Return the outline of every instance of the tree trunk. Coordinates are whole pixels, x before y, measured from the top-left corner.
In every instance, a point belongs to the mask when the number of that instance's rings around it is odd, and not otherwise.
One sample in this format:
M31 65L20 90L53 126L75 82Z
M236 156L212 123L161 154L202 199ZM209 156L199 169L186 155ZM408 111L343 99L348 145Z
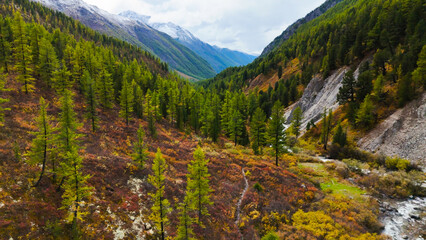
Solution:
M45 130L44 133L45 131L44 147L44 153L43 160L42 171L38 180L33 186L33 187L37 187L39 184L43 176L45 169L47 157L47 141L46 137L47 133L46 127L45 126Z

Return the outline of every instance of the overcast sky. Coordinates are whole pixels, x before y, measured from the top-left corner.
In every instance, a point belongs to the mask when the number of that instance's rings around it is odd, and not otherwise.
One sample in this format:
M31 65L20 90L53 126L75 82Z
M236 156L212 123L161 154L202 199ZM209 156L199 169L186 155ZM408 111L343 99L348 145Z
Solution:
M123 11L131 10L143 15L151 16L152 22L172 22L187 29L200 39L210 44L254 54L260 54L265 47L288 26L314 9L322 4L326 0L85 0L85 1L109 12L118 14Z

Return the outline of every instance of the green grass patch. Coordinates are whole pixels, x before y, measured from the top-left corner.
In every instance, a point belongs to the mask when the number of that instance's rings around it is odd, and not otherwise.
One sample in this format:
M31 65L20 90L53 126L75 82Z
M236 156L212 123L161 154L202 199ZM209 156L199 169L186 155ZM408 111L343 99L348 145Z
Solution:
M328 181L320 184L322 190L326 192L330 192L334 194L344 195L356 199L363 199L362 195L366 193L367 192L357 187L353 186L349 184L343 183L333 178Z

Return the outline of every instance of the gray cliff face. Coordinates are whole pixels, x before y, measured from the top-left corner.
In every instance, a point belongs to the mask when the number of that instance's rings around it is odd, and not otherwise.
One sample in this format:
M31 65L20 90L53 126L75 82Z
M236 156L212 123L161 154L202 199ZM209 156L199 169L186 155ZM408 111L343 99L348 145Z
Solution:
M358 141L359 147L367 151L380 153L389 156L398 156L404 158L406 158L418 163L422 168L426 169L426 92L422 96L408 104L403 108L398 110L393 114L374 128L368 134Z
M303 118L301 128L305 129L308 123L311 121L317 122L320 121L325 108L327 109L336 110L339 106L337 99L337 95L342 84L343 77L345 76L346 72L351 69L348 67L344 67L332 72L334 73L325 79L319 76L315 76L310 82L306 88L301 98L294 104L288 108L285 114L287 120L287 124L291 122L293 115L293 110L298 107L300 107L303 113ZM355 79L357 79L359 74L359 68L362 62L355 71L354 74Z
M289 39L298 29L301 25L314 19L320 16L326 12L326 11L335 6L335 5L344 0L327 0L327 1L317 8L305 16L305 17L298 20L290 26L279 36L275 38L273 42L272 42L265 48L260 56L264 56L266 55L278 47L285 41Z

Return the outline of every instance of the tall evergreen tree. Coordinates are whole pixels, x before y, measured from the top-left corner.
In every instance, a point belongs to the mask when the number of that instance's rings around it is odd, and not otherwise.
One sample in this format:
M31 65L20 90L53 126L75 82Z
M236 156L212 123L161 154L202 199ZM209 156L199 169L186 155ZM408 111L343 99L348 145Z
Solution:
M332 110L330 109L327 117L327 109L324 109L322 124L321 138L321 142L322 142L324 150L327 150L327 146L330 132L332 125L332 117L333 119Z
M47 38L43 37L40 41L40 52L39 71L41 79L49 86L47 87L51 87L55 76L55 71L57 71L59 67L59 65L54 48L50 42Z
M217 142L219 137L220 131L220 114L221 104L219 96L216 94L214 94L212 101L211 111L210 122L211 120L210 127L210 131L209 129L210 136L213 142Z
M0 63L4 69L5 73L9 71L9 65L10 61L11 49L10 43L8 39L12 33L9 31L9 25L10 25L9 21L3 18L0 22Z
M103 108L111 108L113 103L114 97L114 90L111 75L105 68L106 67L102 67L102 69L100 72L99 76L99 80L97 83L97 92L101 103Z
M133 100L134 100L133 96L133 92L131 86L131 84L125 79L123 79L122 90L121 89L120 100L120 105L121 107L120 112L120 116L125 119L127 126L129 123L129 119L131 118L131 114L133 111Z
M231 93L228 91L226 91L222 106L220 115L221 117L221 124L222 128L229 137L229 128L228 126L230 122L230 118L232 114L231 107Z
M347 139L347 134L344 132L342 127L340 123L339 122L336 132L333 137L333 144L337 144L341 147L344 147L346 145Z
M345 75L342 81L342 87L340 87L339 92L337 96L337 99L341 105L342 105L348 102L354 102L355 100L355 90L356 82L354 76L354 72L353 70L349 70Z
M196 239L192 237L194 233L193 234L192 226L193 220L189 213L190 213L190 208L188 198L186 195L183 201L183 202L179 204L178 210L180 211L179 216L179 227L178 225L176 240L194 240Z
M367 128L371 127L375 120L374 111L373 113L374 108L373 101L372 103L370 95L367 95L361 105L356 115L356 122L357 126L362 128L363 127Z
M291 127L292 133L296 136L296 140L297 139L300 133L300 128L303 117L301 108L299 106L294 110L293 115L293 117L291 123Z
M4 108L2 105L7 102L9 101L9 99L3 98L0 97L0 126L3 126L4 118L4 111L11 110L8 108ZM5 91L9 91L5 87L6 82L7 74L3 73L3 68L0 68L0 94Z
M39 73L40 67L40 40L42 32L41 27L41 26L34 24L32 24L30 32L30 41L31 53L31 57L33 72L34 77L39 77L40 71Z
M209 179L210 175L208 172L208 168L207 166L208 162L202 149L199 147L194 151L193 156L194 158L188 166L187 185L187 190L188 198L190 205L190 209L197 212L197 221L200 226L203 226L201 222L201 217L210 215L209 214L207 206L213 204L210 200L210 194L211 190L209 184Z
M57 91L61 94L63 94L65 90L70 89L72 85L71 76L71 74L66 65L66 64L65 60L62 60L61 68L56 71L55 70L54 76L55 76L54 80L54 84Z
M139 169L143 169L144 167L144 165L148 157L147 150L147 148L144 142L145 133L141 124L137 132L137 139L135 143L134 141L133 147L133 151L132 158L135 163L138 167Z
M285 142L285 130L284 126L285 120L284 116L283 109L280 102L276 101L272 109L271 119L269 120L267 128L267 141L272 147L275 153L276 166L278 166L278 159L279 157L285 150L284 146Z
M42 164L42 169L39 177L37 181L34 185L34 188L38 186L44 174L47 163L49 157L49 153L50 153L52 149L53 138L52 132L52 128L50 123L51 119L47 114L48 105L42 97L40 99L40 109L38 118L36 120L38 127L38 131L33 133L35 137L32 141L31 147L28 154L28 163L31 165L35 165Z
M140 84L135 83L135 85L133 85L134 91L134 111L137 117L141 119L144 117L144 96L143 91L139 85Z
M86 105L87 103L86 112L86 116L89 121L90 121L93 133L94 131L95 133L98 123L97 125L98 119L97 112L98 100L96 94L96 88L94 80L91 77L88 71L85 71L83 75L84 80L86 85L85 89Z
M153 104L153 100L152 93L150 89L149 88L145 96L145 103L144 107L145 115L147 116L148 124L148 128L152 137L156 137L156 129L155 124L156 120L154 110L155 112L155 108Z
M255 111L251 120L250 128L251 142L252 148L255 154L258 154L263 152L262 150L264 145L266 141L265 137L266 125L266 116L262 109L258 107Z
M59 142L59 149L62 157L61 168L61 172L64 192L62 196L63 199L61 208L67 210L69 214L66 221L72 222L72 235L73 239L79 239L78 226L78 221L82 221L82 217L87 214L81 207L84 205L80 204L91 195L92 188L87 185L87 180L91 177L88 175L84 175L81 170L83 161L79 154L80 147L78 139L81 136L76 132L79 125L76 119L76 115L73 109L72 93L66 89L63 96L61 98L61 108L59 132L58 138Z
M28 44L27 45L28 39L26 28L26 25L22 17L20 12L16 12L14 17L13 32L14 41L13 45L13 49L15 60L15 67L18 73L18 77L17 78L23 85L22 89L24 90L26 94L33 91L34 87L34 80L35 80L32 76L33 69L31 67L31 50Z
M239 110L235 109L234 109L232 114L230 118L230 120L228 124L229 132L231 139L233 139L235 146L237 145L239 138L241 135L243 130L244 124L243 118Z
M415 71L412 74L413 79L416 84L416 89L418 89L423 86L423 90L426 90L426 45L424 45L419 55L417 63L417 67Z
M150 219L155 222L157 229L160 229L161 239L164 240L165 238L165 226L169 221L167 216L170 211L170 204L168 200L164 197L165 193L164 189L165 187L165 178L166 164L165 160L162 155L161 151L158 147L155 158L152 165L152 170L153 174L149 176L148 181L153 185L156 190L154 193L149 193L150 196L153 202L153 206L151 208L151 212Z

